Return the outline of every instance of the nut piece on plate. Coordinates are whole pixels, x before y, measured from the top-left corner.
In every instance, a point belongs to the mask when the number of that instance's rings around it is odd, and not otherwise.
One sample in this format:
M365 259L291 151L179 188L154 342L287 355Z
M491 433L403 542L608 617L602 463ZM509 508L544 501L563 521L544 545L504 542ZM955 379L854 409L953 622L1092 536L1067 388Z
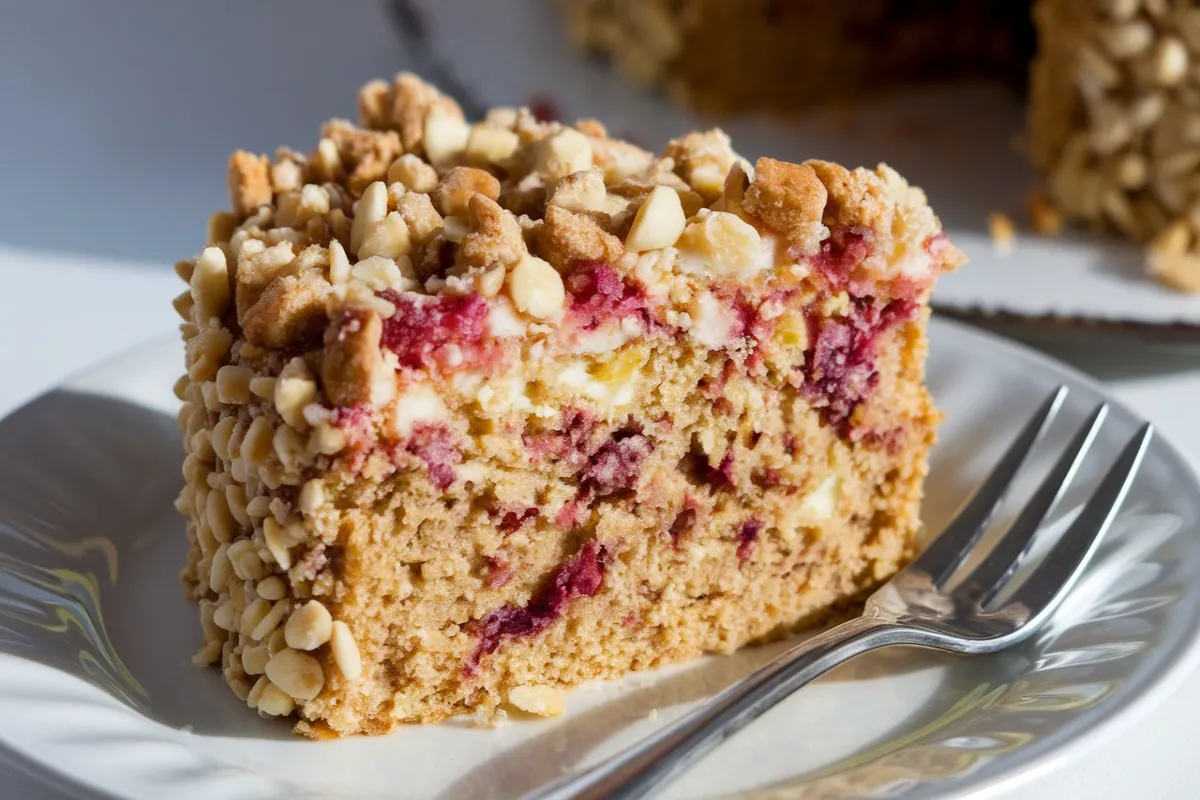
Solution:
M360 125L335 120L322 128L310 157L281 149L274 160L239 152L230 164L231 208L213 225L212 244L176 267L188 288L173 301L185 342L183 376L174 385L186 450L178 508L187 521L189 553L183 581L198 610L196 664L219 666L231 691L261 716L289 719L297 733L317 738L377 733L466 713L494 720L509 706L543 717L563 713L565 686L707 651L735 649L863 595L904 563L918 529L918 500L937 415L921 381L929 293L938 275L960 261L919 192L892 171L760 160L753 176L720 130L682 136L660 157L609 136L596 121L541 123L527 110L501 109L469 122L453 101L410 74L363 87ZM1192 244L1171 239L1156 257L1166 272Z

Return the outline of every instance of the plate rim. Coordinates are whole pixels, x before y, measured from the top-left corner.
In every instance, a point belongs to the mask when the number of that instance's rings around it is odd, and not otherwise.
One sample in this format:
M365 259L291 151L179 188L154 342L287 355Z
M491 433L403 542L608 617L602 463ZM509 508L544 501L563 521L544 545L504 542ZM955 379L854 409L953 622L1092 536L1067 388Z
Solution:
M998 773L943 792L931 785L939 798L991 798L1019 788L1096 749L1156 709L1191 676L1200 670L1200 613L1195 614L1188 629L1190 635L1180 636L1174 657L1165 662L1154 677L1122 705L1098 719L1094 725ZM1103 397L1113 408L1135 420L1144 419L1098 379L1065 362L1022 343L937 312L930 318L931 340L936 329L945 329L949 334L985 348L997 348L1013 358L1029 361ZM20 772L50 788L87 800L119 800L126 797L88 783L0 743L0 769L7 767ZM0 425L57 391L74 388L144 351L161 347L178 334L163 333L141 340L66 374L60 381L0 416ZM1159 432L1150 445L1195 488L1195 496L1200 500L1200 470L1168 439ZM764 789L739 791L728 798L755 796ZM0 663L1 671L4 660L20 657L4 653ZM1200 592L1199 585L1191 591Z

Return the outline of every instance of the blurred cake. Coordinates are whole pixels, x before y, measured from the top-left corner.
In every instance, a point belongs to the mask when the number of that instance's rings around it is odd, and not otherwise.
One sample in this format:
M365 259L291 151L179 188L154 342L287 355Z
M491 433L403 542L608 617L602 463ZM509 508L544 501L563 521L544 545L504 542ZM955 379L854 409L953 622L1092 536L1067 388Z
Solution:
M1032 205L1035 228L1056 231L1058 215L1148 244L1148 268L1154 276L1181 290L1200 290L1200 63L1200 9L1190 0L939 0L839 2L826 0L559 0L573 36L587 49L611 56L624 72L637 80L662 85L676 101L707 110L734 111L761 109L792 111L823 103L842 103L898 86L934 81L988 79L1021 84L1028 73L1031 158L1044 181L1043 193Z

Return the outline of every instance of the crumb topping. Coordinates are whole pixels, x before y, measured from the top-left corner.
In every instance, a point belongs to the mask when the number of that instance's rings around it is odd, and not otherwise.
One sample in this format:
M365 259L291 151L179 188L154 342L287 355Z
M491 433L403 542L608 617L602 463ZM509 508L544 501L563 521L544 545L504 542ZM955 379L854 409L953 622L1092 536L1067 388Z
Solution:
M691 133L669 143L661 156L612 137L595 121L548 122L527 109L497 109L478 122L466 121L458 105L410 73L366 85L359 94L359 122L331 119L308 155L282 147L273 158L237 151L228 164L231 211L213 215L206 250L176 267L190 287L178 300L197 405L272 402L284 427L257 416L230 448L243 454L233 469L276 486L300 485L311 467L336 457L373 476L418 463L436 487L464 479L483 430L517 431L530 458L566 458L580 446L571 431L539 432L565 408L612 426L657 380L644 372L650 348L684 341L728 361L726 371L793 385L836 427L849 435L854 411L875 386L876 337L886 329L912 319L938 274L962 262L921 193L888 167L849 170L820 160L791 164L764 158L751 167L720 130ZM597 460L577 478L594 495L624 491L652 444L633 434L590 451ZM728 480L731 463L716 459L710 482ZM730 402L711 385L718 411Z

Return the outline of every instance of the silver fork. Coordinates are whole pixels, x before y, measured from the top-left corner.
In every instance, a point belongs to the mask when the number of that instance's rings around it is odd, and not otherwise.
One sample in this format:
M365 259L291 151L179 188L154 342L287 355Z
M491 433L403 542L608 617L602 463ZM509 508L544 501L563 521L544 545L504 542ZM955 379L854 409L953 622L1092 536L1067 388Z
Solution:
M1071 483L1105 420L1107 404L1096 407L1007 531L977 565L950 587L950 579L962 566L993 519L1020 468L1061 407L1068 390L1064 385L1045 401L1010 446L993 471L944 531L909 565L868 599L862 615L794 646L661 731L596 766L538 790L526 800L572 800L646 797L680 775L691 765L802 686L852 657L887 645L916 645L970 655L1000 651L1027 638L1052 614L1079 577L1124 500L1152 436L1152 426L1146 422L1129 441L1074 520L1037 566L1002 602L996 602L1027 553L1045 519Z

